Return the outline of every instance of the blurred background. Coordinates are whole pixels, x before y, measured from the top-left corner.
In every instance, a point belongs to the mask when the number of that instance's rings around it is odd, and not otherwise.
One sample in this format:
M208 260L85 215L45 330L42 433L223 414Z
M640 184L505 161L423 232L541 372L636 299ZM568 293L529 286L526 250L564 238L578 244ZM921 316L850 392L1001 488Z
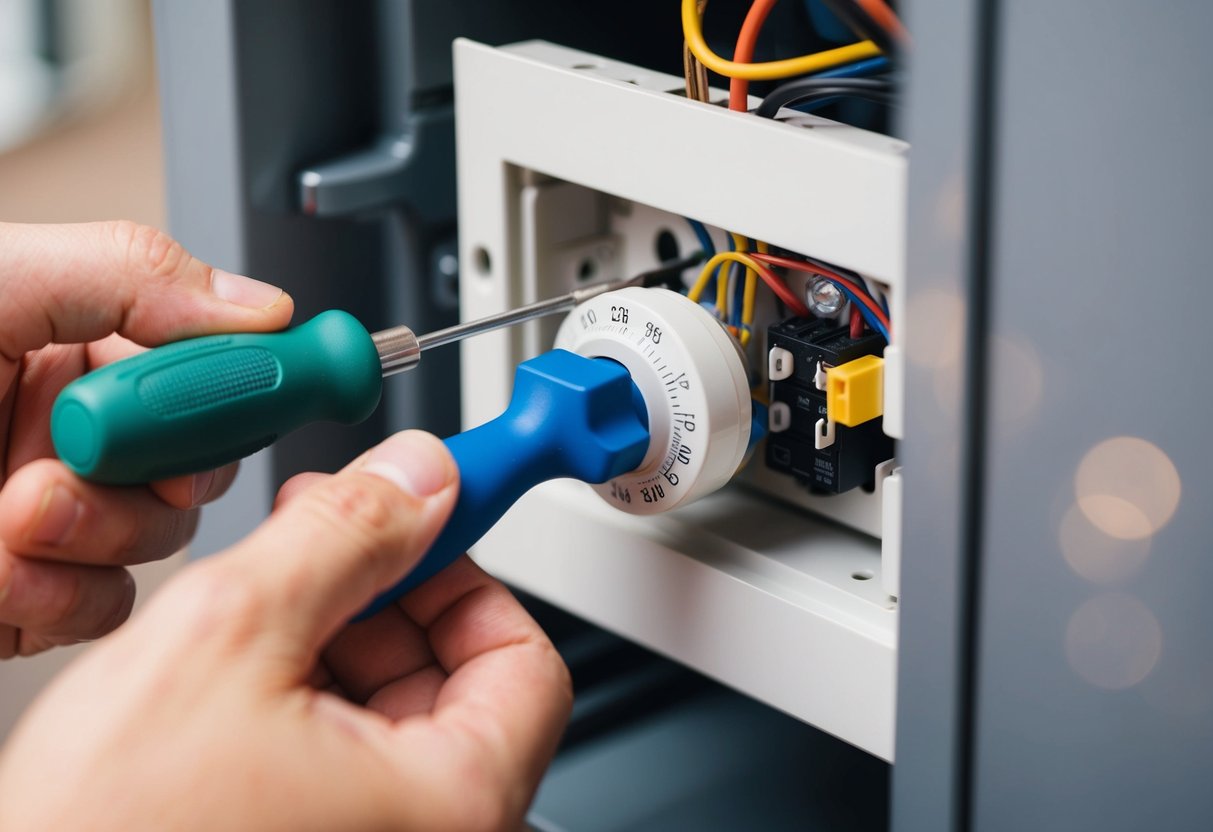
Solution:
M156 93L149 3L144 0L0 0L0 222L78 222L124 218L161 227L166 225L160 125ZM52 676L87 645L81 645L26 659L0 662L0 745L23 710ZM141 600L181 562L181 554L166 562L135 568Z

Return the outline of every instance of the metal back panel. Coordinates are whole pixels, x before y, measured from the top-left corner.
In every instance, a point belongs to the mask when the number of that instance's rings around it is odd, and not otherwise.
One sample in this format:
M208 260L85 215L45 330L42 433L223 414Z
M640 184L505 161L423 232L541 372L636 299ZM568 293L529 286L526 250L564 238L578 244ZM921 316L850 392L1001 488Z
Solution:
M1213 285L1202 275L1213 211L1213 169L1207 161L1213 114L1207 83L1213 68L1204 33L1213 25L1213 6L1196 2L1148 4L1117 0L1098 5L1033 2L999 3L989 345L989 405L975 721L973 822L982 829L1207 829L1213 802L1206 781L1213 762L1213 616L1205 595L1213 580L1209 502L1213 494L1213 450L1205 419Z

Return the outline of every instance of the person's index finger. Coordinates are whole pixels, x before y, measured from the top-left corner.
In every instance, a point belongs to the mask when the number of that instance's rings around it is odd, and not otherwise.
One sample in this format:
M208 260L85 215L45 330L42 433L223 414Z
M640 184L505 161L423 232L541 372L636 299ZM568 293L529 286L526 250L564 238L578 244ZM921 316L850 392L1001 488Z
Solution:
M51 343L91 342L116 331L140 344L151 345L207 333L241 331L274 331L288 324L294 307L290 297L275 286L217 270L190 255L182 246L162 231L128 221L61 225L35 225L0 223L0 294L6 301L0 308L0 357L14 363L21 355Z

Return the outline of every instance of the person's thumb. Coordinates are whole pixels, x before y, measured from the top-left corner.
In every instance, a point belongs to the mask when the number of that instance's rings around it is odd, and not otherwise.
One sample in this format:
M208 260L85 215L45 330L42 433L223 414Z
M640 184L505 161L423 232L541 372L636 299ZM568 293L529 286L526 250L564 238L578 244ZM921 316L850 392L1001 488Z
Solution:
M403 577L425 553L447 520L458 494L458 469L442 441L422 431L407 431L392 436L338 474L315 483L281 507L253 533L237 545L199 565L196 575L183 576L183 585L193 578L203 584L202 594L241 599L230 612L243 620L231 623L240 630L235 639L268 645L270 655L288 660L288 673L309 671L316 652L346 623L374 598Z
M150 227L122 221L71 225L28 225L0 223L0 349L0 355L12 360L50 343L77 343L98 340L114 332L146 347L201 334L238 331L273 331L288 325L293 309L292 298L276 286L216 269L192 256L168 234Z

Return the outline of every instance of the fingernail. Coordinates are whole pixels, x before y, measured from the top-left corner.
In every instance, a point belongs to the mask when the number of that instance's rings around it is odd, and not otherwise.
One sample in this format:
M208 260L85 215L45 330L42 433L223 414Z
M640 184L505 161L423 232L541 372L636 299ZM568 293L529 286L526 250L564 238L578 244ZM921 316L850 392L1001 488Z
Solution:
M62 484L55 484L47 490L41 503L39 513L30 536L33 542L52 545L61 544L67 539L80 516L84 513L84 505Z
M389 480L408 493L420 498L428 497L439 492L451 482L454 473L453 466L449 453L437 438L420 431L405 431L391 437L372 450L363 470Z
M191 506L198 506L207 495L214 481L216 471L212 470L195 475L192 480Z
M214 294L222 300L245 307L261 309L272 305L283 295L283 290L270 284L245 276L232 273L219 269L212 269L211 288Z
M98 629L97 638L107 634L111 632L128 619L133 609L137 590L133 576L127 570L122 570L122 577L123 587L119 602L104 620Z

